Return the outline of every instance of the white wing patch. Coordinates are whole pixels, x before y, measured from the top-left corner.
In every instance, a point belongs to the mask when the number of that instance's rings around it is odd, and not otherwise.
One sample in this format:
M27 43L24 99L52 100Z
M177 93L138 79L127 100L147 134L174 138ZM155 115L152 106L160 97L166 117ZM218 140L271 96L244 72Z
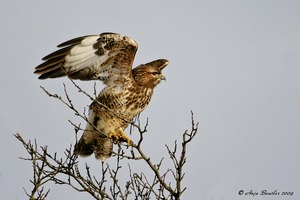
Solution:
M101 80L106 84L110 84L119 78L121 85L125 77L131 76L133 59L137 50L137 44L133 39L119 34L111 33L105 33L98 35L93 35L76 38L63 43L58 47L65 47L50 54L44 58L46 61L37 67L35 73L40 74L40 79L61 77L66 75L72 79L89 80Z
M93 44L96 42L99 37L100 36L91 36L81 41L83 42L78 45L74 46L70 51L70 52L65 58L65 62L64 67L68 68L73 66L75 68L79 69L83 67L79 65L83 63L87 64L85 65L87 66L99 59L97 55L94 53L98 50L93 48Z

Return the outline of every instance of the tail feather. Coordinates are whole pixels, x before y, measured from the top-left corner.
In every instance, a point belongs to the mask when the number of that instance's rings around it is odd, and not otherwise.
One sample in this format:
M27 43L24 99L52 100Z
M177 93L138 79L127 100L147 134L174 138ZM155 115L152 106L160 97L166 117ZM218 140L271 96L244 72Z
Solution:
M100 116L99 118L100 113L95 112L92 108L90 108L89 117L89 119L85 130L82 136L78 142L75 146L75 148L74 152L79 155L85 157L86 157L94 153L96 158L96 159L100 159L103 161L110 157L112 153L113 149L113 143L112 139L108 138L105 133L100 133L99 129L100 130L104 132L101 128L101 125L97 124L100 122ZM96 126L99 130L94 130ZM93 103L91 106L92 107Z
M110 157L112 153L113 149L113 143L112 139L108 138L97 137L91 137L91 134L95 134L96 133L88 132L90 133L85 132L84 133L78 142L75 146L75 148L74 152L80 156L85 157L89 156L94 153L96 158L96 159L100 159L103 161ZM87 134L89 134L88 136L87 138Z
M96 160L97 159L101 159L103 161L110 157L111 157L113 150L113 143L112 139L108 138L100 138L102 139L98 139L98 142L94 152Z
M83 136L82 136L78 143L75 145L75 149L74 151L76 154L81 156L84 157L90 156L94 151L95 147L95 143L94 141L91 143L86 143L86 141L85 141Z

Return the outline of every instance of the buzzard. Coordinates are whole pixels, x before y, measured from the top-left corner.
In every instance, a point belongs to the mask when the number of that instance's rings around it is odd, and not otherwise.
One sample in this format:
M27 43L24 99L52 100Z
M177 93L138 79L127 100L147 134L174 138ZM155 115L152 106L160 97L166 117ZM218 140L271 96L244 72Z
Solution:
M161 80L165 80L162 70L168 65L168 60L164 59L159 59L145 64L141 64L132 70L133 61L138 47L137 43L129 37L115 33L103 33L99 35L91 35L75 38L58 45L60 49L48 55L43 58L44 62L35 68L35 73L40 75L39 79L55 78L66 76L71 79L88 80L100 80L106 85L89 107L89 113L88 122L81 138L75 146L75 153L81 156L88 156L94 153L96 158L104 160L110 157L112 153L114 141L127 142L129 146L132 142L126 135L124 131L136 116L144 110L149 103L153 93L154 88L159 84Z

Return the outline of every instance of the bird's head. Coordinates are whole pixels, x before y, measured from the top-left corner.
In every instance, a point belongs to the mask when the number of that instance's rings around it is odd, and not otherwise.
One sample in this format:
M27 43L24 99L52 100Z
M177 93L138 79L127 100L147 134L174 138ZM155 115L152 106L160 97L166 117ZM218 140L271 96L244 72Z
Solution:
M169 61L165 59L160 59L144 64L137 66L139 67L134 68L132 73L133 77L137 83L137 84L153 88L160 83L161 80L166 80L165 76L162 74L162 70L168 65Z

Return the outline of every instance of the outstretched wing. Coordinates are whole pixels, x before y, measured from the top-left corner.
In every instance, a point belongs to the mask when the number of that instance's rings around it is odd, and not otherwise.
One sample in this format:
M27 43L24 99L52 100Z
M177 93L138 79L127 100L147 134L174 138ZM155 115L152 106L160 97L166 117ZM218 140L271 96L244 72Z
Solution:
M120 80L131 77L132 65L138 46L134 40L126 36L114 33L103 33L99 35L93 35L76 38L63 43L57 46L62 48L50 54L43 58L44 62L35 68L35 73L40 74L39 79L54 78L65 76L67 76L73 79L88 80L102 80L105 84L109 84L111 81Z

